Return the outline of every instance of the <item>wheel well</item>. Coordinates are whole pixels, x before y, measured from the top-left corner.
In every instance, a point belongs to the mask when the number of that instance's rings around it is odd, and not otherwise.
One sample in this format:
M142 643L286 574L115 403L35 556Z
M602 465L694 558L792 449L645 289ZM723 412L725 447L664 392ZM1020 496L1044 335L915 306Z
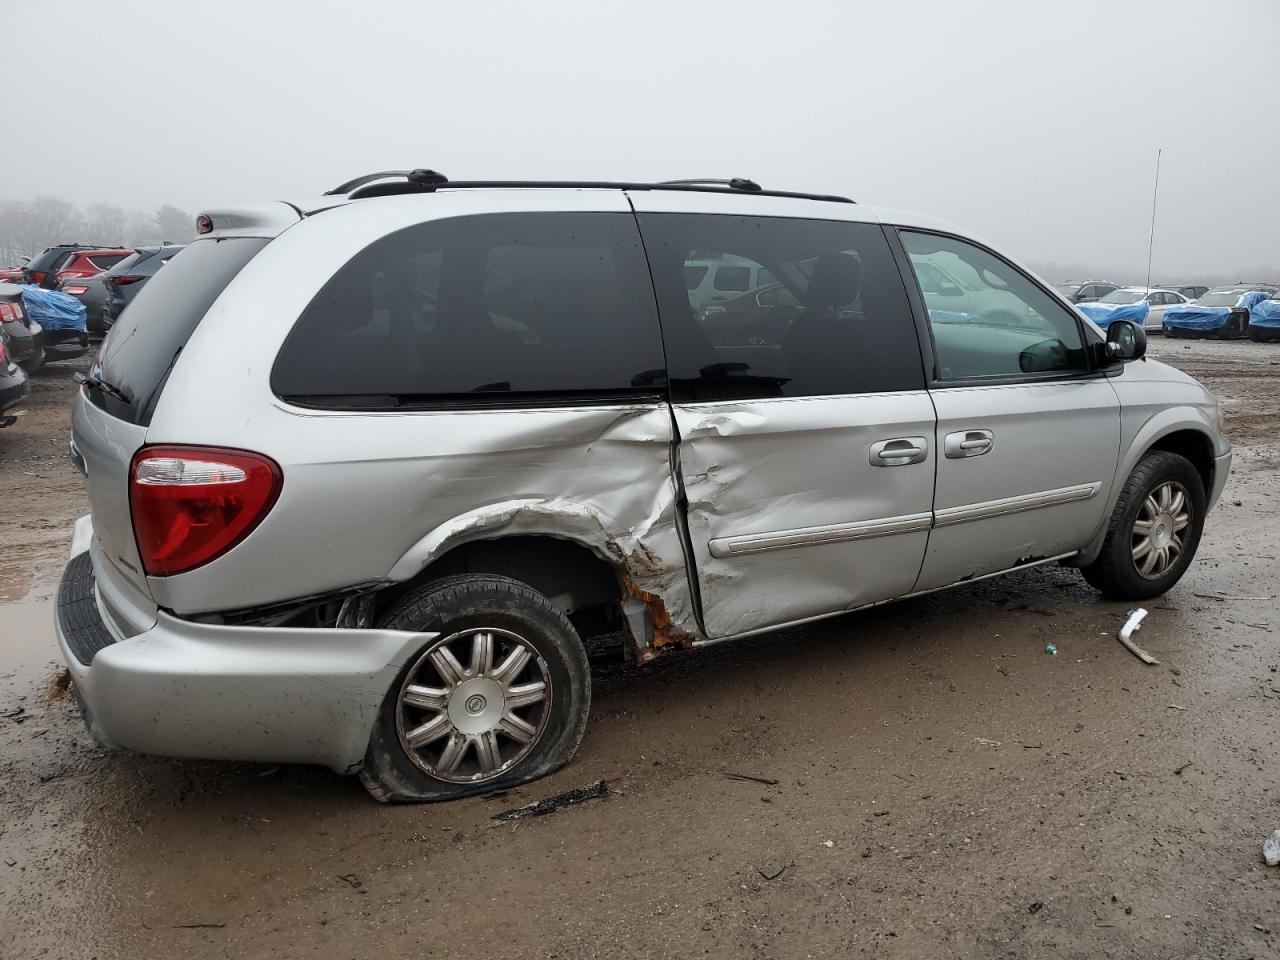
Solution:
M437 558L410 580L387 587L378 593L378 608L385 610L404 593L422 583L457 574L474 573L500 574L523 582L540 592L565 612L584 635L619 628L622 593L617 574L612 566L589 549L575 542L547 536L530 535L473 541L459 545Z
M1191 462L1201 477L1206 495L1212 490L1214 467L1212 444L1208 436L1195 430L1182 430L1164 436L1153 443L1151 449L1165 451L1177 454Z

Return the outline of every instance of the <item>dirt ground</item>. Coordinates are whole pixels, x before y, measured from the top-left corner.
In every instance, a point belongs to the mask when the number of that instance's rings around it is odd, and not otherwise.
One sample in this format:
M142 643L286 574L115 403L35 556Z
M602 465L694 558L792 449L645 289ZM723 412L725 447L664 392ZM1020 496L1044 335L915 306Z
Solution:
M1070 569L1044 568L635 669L605 669L597 679L591 724L577 760L559 774L497 799L418 807L379 807L352 780L320 769L174 761L105 751L91 743L66 699L45 701L54 666L50 606L75 516L87 510L83 489L65 454L72 369L60 364L36 376L26 416L0 439L0 957L694 957L1280 957L1280 870L1262 865L1261 842L1280 825L1280 541L1280 345L1154 340L1150 352L1200 377L1223 398L1237 455L1232 477L1187 578L1151 609L1137 640L1162 662L1146 667L1115 641L1127 608L1100 600ZM605 778L611 795L537 819L498 824L494 813Z

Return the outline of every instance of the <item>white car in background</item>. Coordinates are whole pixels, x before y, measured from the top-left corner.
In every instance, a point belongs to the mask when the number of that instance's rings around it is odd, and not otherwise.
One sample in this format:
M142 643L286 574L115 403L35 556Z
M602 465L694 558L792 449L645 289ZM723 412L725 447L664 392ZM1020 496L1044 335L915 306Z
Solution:
M1107 306L1119 306L1135 304L1143 300L1148 304L1149 311L1144 326L1148 333L1161 333L1164 314L1169 307L1185 304L1191 302L1188 298L1170 289L1138 287L1121 287L1098 300L1097 304Z

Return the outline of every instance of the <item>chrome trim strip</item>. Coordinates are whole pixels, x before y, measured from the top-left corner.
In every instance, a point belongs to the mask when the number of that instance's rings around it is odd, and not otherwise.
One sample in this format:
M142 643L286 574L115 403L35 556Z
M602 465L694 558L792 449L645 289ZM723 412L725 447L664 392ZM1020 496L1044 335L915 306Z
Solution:
M756 629L722 637L697 639L693 642L692 647L700 648L725 642L773 632L877 607L903 600L919 597L1044 565L1076 556L1080 551L1072 551L1017 565L1013 567L975 577L959 580L946 585L913 592L899 596L830 612L785 623Z
M921 513L911 515L787 530L717 538L708 541L711 555L721 559L783 548L860 540L928 530L932 527L932 513Z
M1089 483L961 506L942 509L935 512L935 526L942 527L983 519L988 519L1035 509L1060 505L1092 498L1100 491L1102 484L1098 482Z

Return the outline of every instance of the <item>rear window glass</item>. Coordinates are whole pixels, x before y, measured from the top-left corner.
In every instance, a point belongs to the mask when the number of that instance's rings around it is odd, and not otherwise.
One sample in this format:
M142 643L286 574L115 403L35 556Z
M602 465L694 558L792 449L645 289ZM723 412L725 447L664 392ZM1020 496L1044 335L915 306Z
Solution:
M634 218L625 213L490 214L433 221L391 233L356 255L321 290L300 317L279 353L270 380L276 394L297 402L323 406L360 407L511 405L620 399L661 388L665 377L659 326L648 271Z
M705 266L685 265L684 270L686 289L691 291L697 289L705 277L710 267Z
M130 255L121 253L123 254L118 254L96 255L88 258L90 263L100 270L106 270L118 263Z
M169 369L210 306L246 263L270 241L260 238L207 239L191 245L183 255L153 277L124 311L103 344L100 362L101 377L130 396L129 403L116 399L99 390L88 391L90 399L116 417L141 425L148 424Z

